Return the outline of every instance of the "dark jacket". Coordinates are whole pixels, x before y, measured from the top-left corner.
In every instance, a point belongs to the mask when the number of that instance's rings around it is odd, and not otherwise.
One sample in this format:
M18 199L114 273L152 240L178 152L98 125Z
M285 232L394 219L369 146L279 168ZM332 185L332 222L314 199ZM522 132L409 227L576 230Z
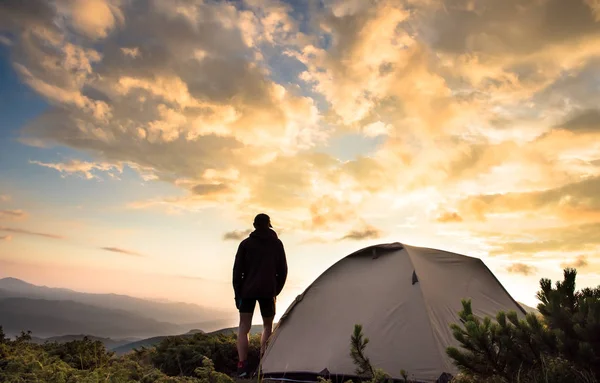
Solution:
M284 286L288 271L285 251L283 244L274 231L270 229L261 229L254 231L244 240L240 244L236 254L233 269L233 285L235 298L270 298L278 296Z

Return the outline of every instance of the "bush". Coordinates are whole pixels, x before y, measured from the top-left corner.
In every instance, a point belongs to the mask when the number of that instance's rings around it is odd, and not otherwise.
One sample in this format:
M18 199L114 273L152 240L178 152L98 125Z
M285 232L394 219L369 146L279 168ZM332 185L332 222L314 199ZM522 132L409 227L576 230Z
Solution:
M44 350L51 356L56 356L68 364L73 368L83 370L92 370L106 366L114 354L107 351L104 345L100 340L92 341L87 336L82 340L76 340L64 343L58 343L54 342L44 344Z
M225 374L216 371L213 362L206 356L202 357L187 376L170 376L153 365L152 358L162 355L155 349L143 350L118 358L114 357L113 353L109 353L100 342L91 341L86 338L82 340L69 342L63 344L49 343L42 345L33 344L29 342L31 338L29 333L23 334L13 341L6 338L0 326L0 381L8 383L40 382L57 383L87 383L108 382L121 383L125 382L154 383L233 383L232 379Z
M154 366L170 376L193 376L197 367L201 365L205 357L211 360L216 371L230 375L237 371L237 338L235 334L229 335L222 334L212 335L199 333L189 337L168 337L155 347L149 356ZM260 335L252 335L249 344L248 361L257 366L260 352Z
M515 312L499 312L494 321L488 317L481 319L474 317L470 300L462 300L463 308L459 313L461 325L455 323L451 325L455 339L459 342L460 347L448 347L447 352L462 374L453 381L462 383L473 382L548 382L597 382L600 378L600 287L575 292L576 271L572 269L564 269L564 281L556 283L556 288L552 287L550 279L540 280L541 290L536 294L541 303L537 306L542 318L530 313L523 319L519 320Z

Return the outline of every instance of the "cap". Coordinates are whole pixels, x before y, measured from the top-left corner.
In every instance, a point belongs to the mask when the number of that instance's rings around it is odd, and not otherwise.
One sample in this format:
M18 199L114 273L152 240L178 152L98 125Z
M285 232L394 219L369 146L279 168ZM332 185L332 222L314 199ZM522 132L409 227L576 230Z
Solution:
M263 213L261 213L257 215L254 220L254 225L259 226L267 226L271 228L272 228L271 222L269 216Z

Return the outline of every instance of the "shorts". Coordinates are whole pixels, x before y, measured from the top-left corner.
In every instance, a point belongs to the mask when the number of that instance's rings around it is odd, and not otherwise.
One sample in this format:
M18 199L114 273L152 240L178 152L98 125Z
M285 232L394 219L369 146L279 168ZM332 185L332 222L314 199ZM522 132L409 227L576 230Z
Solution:
M260 308L262 318L267 318L274 317L276 313L276 297L272 298L238 298L236 301L236 306L240 313L254 313L257 301L258 301Z

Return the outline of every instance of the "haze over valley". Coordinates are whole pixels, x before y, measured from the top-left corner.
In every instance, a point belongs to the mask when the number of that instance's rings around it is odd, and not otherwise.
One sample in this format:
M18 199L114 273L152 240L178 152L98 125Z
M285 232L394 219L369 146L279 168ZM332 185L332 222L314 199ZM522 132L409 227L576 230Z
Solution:
M24 331L31 331L33 336L44 338L81 334L116 340L125 339L131 340L163 335L179 335L196 329L209 332L236 325L237 319L235 311L221 311L192 304L171 302L159 302L115 294L96 294L82 293L65 289L38 286L13 278L0 279L0 324L8 336L15 336Z

